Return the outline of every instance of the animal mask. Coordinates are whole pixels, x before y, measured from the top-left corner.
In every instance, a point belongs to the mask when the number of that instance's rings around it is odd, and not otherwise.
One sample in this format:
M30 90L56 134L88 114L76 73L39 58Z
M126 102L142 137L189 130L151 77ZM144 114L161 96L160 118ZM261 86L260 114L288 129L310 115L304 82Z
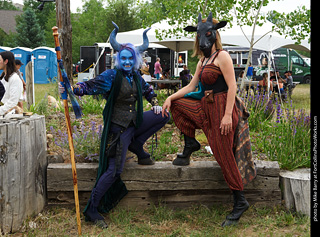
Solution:
M213 24L212 19L212 12L210 12L208 17L206 21L202 23L202 17L201 13L199 13L198 18L198 23L196 27L194 26L188 26L183 29L189 32L197 32L197 37L199 44L200 49L204 54L205 57L208 58L210 57L212 47L216 40L216 30L221 28L225 26L227 23L226 21L222 21L216 24Z

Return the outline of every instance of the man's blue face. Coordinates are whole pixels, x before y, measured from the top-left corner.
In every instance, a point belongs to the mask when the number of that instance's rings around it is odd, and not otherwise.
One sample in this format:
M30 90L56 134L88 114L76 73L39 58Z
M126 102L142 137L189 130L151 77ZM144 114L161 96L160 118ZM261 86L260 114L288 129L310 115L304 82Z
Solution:
M120 61L121 69L127 72L131 72L133 68L134 64L134 60L133 55L129 50L125 49L120 52Z

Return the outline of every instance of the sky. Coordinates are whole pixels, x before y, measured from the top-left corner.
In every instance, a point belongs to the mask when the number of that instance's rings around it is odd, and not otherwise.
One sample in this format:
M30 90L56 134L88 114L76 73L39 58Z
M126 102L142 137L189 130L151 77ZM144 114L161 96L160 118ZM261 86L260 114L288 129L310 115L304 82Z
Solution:
M283 12L287 13L297 9L298 6L306 5L305 6L310 9L310 0L281 0L279 1L271 2L267 7L263 7L262 10L263 12L267 12L271 10L276 10L279 12ZM82 0L70 0L70 4L71 12L76 12L78 7L83 5ZM12 0L13 3L18 3L23 4L23 0Z

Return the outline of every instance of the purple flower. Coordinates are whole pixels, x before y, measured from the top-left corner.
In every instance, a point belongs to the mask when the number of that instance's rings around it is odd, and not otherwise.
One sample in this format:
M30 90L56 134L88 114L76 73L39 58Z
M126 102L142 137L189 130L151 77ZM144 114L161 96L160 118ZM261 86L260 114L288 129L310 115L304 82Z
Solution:
M281 104L278 104L277 107L277 119L276 123L280 123L281 121L280 120L282 117L282 113Z

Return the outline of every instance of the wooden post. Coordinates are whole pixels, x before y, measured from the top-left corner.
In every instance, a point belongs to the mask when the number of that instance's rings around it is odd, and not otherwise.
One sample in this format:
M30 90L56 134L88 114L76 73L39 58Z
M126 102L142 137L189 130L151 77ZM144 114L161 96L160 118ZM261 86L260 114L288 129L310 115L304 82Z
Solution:
M72 30L70 12L70 0L56 0L56 23L59 30L60 40L60 45L62 54L62 58L67 75L72 86L73 84L72 63Z
M34 105L33 96L33 79L32 62L30 61L26 66L25 70L26 74L26 85L27 103L27 107L29 111L31 106L33 103Z
M20 120L9 120L1 119L0 122L0 235L8 233L13 233L19 230L25 219L30 215L37 214L42 211L47 201L46 178L47 161L46 152L46 137L45 116L34 115L30 117L25 117Z

